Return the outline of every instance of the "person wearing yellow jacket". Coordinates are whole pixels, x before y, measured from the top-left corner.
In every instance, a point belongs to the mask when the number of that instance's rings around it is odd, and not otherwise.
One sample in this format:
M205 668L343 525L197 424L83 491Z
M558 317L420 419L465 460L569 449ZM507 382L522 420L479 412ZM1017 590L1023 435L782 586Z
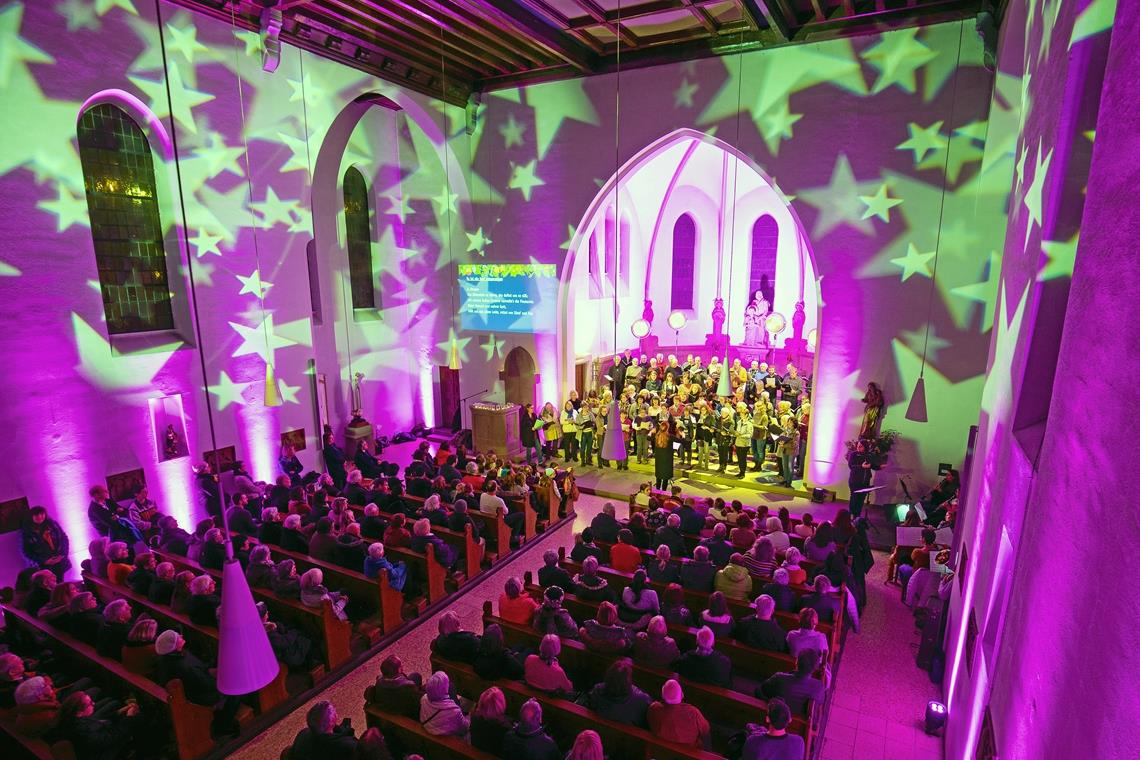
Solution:
M560 416L560 423L565 462L577 461L578 445L578 438L577 411L574 407L572 400L567 400Z

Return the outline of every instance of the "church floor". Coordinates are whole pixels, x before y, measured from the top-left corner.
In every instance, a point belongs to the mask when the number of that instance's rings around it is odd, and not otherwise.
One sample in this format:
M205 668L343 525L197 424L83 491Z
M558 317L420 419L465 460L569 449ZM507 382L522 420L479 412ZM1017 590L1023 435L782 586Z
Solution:
M886 555L876 551L876 562L868 579L869 601L859 634L849 632L838 674L820 760L942 760L941 740L923 735L920 720L927 700L940 697L938 688L913 664L919 638L908 609L902 604L897 586L885 586ZM537 539L538 547L500 566L473 589L402 636L398 640L231 755L240 760L276 758L304 726L305 713L314 701L330 699L342 717L350 717L358 732L365 728L363 692L378 676L380 662L392 652L401 657L408 672L429 673L429 642L435 637L438 617L445 611L456 611L466 629L481 631L482 602L497 600L507 577L540 568L544 550L573 546L573 534L585 527L608 499L584 493L577 505L576 519ZM747 504L771 503L773 509L787 505L795 516L809 510L820 519L830 519L842 504L812 504L806 500L734 489L712 494L741 499ZM614 493L630 493L626 478L636 485L642 476L611 471L599 475ZM682 482L686 492L697 493L696 488ZM618 516L625 517L626 509L618 503Z

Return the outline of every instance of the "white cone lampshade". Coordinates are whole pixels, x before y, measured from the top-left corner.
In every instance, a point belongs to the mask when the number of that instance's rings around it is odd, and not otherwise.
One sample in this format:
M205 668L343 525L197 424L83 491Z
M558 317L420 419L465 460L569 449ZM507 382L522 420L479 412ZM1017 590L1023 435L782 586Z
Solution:
M237 560L230 558L223 565L221 602L219 618L219 644L217 686L219 693L230 695L242 695L256 692L278 676L279 666L257 610L243 571Z
M920 377L917 381L910 403L905 414L905 418L911 421L924 423L928 421L927 408L925 390L924 378Z
M730 372L730 366L728 360L727 350L721 367L717 389L717 395L721 397L728 397L732 395Z
M599 454L601 458L611 461L624 461L627 457L626 445L620 421L620 412L615 402L610 409L610 415Z

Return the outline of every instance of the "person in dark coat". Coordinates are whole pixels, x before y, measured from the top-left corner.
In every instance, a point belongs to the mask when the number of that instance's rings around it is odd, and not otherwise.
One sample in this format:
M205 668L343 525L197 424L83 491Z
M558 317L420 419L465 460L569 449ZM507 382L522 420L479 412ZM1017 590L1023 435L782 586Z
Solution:
M306 718L306 727L299 732L289 751L289 760L327 760L353 756L357 746L357 740L350 725L346 722L338 724L338 715L331 702L322 701L315 704L308 712Z
M519 709L519 720L512 731L507 732L504 738L502 757L517 758L528 760L561 760L562 754L553 739L546 732L542 724L542 707L535 699L529 699Z
M118 505L110 499L109 490L104 485L95 485L88 490L91 498L88 509L88 519L98 535L109 536L112 523L116 514Z
M770 596L775 602L776 610L784 612L795 612L797 607L797 594L789 587L789 578L787 569L780 567L773 574L773 581L766 584L761 588L761 593Z
M71 565L69 558L69 539L58 523L47 515L46 509L41 506L34 506L29 512L22 527L21 548L26 559L40 569L50 570L60 582Z
M714 649L715 636L712 630L706 626L698 630L695 649L685 653L681 657L674 665L674 670L681 676L690 680L731 689L732 679L732 664L728 656Z
M620 658L611 663L606 670L603 681L588 691L583 700L588 707L605 719L628 725L647 728L647 710L653 699L633 683L633 662L628 658Z
M364 510L364 515L360 523L360 530L362 537L377 540L381 540L389 522L380 515L381 508L376 503L369 503Z
M657 432L654 437L654 470L656 486L661 489L668 488L674 476L674 455L673 444L674 436L670 430L671 420L658 422Z
M185 639L174 630L166 630L157 637L154 648L158 656L155 663L155 682L164 685L175 678L181 681L188 701L193 704L216 708L212 728L215 734L236 734L239 730L235 716L241 703L237 697L224 697L218 692L215 678L206 664L192 653L184 651Z
M131 590L140 595L148 595L150 588L156 577L155 569L157 564L154 555L149 552L138 552L135 557L133 570L128 574L126 581Z
M185 557L189 549L192 539L191 535L179 526L176 519L171 516L165 516L159 519L159 548L163 551Z
M126 642L131 629L131 623L132 611L129 603L123 599L116 599L109 603L103 612L103 622L97 633L95 647L99 655L106 658L120 661L122 647Z
M290 486L297 486L301 485L301 474L303 470L302 464L296 455L294 447L290 444L283 444L279 458L279 465L285 475L289 480Z
M221 491L218 480L209 462L201 462L195 469L195 487L198 500L207 514L214 519L216 524L220 524L222 513Z
M327 433L324 438L322 453L327 471L338 491L344 488L347 475L345 464L346 458L344 451L335 444L333 433Z
M602 508L601 512L592 519L590 526L595 539L607 543L616 543L618 531L623 527L616 519L616 509L613 503L607 502Z
M218 617L217 612L221 602L221 598L216 592L216 585L213 578L206 575L202 575L195 578L190 585L191 595L188 603L187 614L191 621L198 625L209 626L218 626Z
M680 530L680 516L671 513L666 520L666 524L658 528L654 533L653 544L658 545L663 544L669 547L672 555L678 557L685 556L685 542Z
M761 593L753 602L754 613L737 621L734 636L736 640L750 646L770 651L779 652L787 652L786 631L772 618L776 608L776 604L772 597Z
M355 465L362 473L365 478L372 479L379 477L382 473L379 460L369 451L369 443L366 439L360 441L353 460Z
M362 570L367 552L367 545L360 536L361 531L359 523L350 523L337 538L333 551L333 560L339 566L359 572Z
M583 562L589 555L602 560L602 550L595 542L595 535L592 529L588 527L575 537L575 544L572 549L570 555L570 559L576 562Z
M75 691L66 697L60 705L58 722L52 737L71 742L76 757L87 757L113 760L127 755L138 725L139 707L137 703L130 703L119 710L115 720L103 719L95 716L95 704L91 697L83 691Z
M528 465L538 457L538 445L535 425L538 419L534 412L532 403L526 403L519 414L519 437L525 453Z
M233 493L231 499L232 505L227 514L227 523L230 531L245 536L258 536L258 527L253 516L249 511L249 496L243 493Z
M732 555L736 551L732 544L727 540L728 532L727 525L719 521L714 527L712 536L701 541L699 545L707 548L709 552L709 558L719 569L727 565Z
M841 600L834 590L830 581L826 575L820 573L813 581L813 591L800 597L799 601L801 610L807 608L815 609L819 616L820 622L831 623L839 613L841 608Z
M147 592L147 596L150 601L163 605L170 605L174 589L175 568L173 564L168 562L160 562L155 567L155 577L152 581Z
M77 639L92 646L96 644L98 633L104 622L103 614L94 595L89 592L80 592L72 599L69 605L69 613L66 617L66 622L60 626L66 629Z
M393 654L386 657L380 666L380 673L371 690L369 702L387 712L415 719L419 719L421 698L424 692L422 675L418 673L404 674L400 657Z
M485 626L477 655L473 662L474 671L484 680L493 681L504 679L516 680L524 678L523 664L505 645L501 627L497 624L490 624Z
M796 669L794 673L783 672L775 674L766 680L755 691L756 696L765 699L783 699L794 715L805 715L808 700L822 705L825 697L824 682L812 676L819 667L820 653L813 649L807 649L799 653L796 659Z
M573 593L575 586L574 580L567 571L558 565L558 553L552 550L547 550L543 555L544 566L539 569L537 576L538 584L545 589L551 586L557 586L567 593Z
M718 568L709 558L710 553L708 547L703 545L698 545L694 548L692 560L683 560L680 571L680 581L682 588L711 593Z
M582 562L582 571L574 579L575 584L574 593L577 598L590 601L606 601L617 604L617 595L613 588L609 586L608 581L598 574L599 562L597 557L589 556Z
M291 668L305 668L313 663L313 645L310 639L295 629L278 622L270 620L268 610L264 602L259 602L256 606L269 641L277 660Z
M474 662L479 653L480 637L472 632L463 630L458 617L455 613L449 611L441 615L438 625L439 635L431 642L431 651L446 659L470 664Z
M347 501L349 505L362 508L368 502L369 496L369 491L365 489L362 483L363 475L360 470L355 470L346 476L346 484L342 490L341 494Z
M682 533L691 534L698 534L705 528L705 517L699 512L695 508L694 500L690 497L685 499L682 505L673 512L681 518L680 529Z
M327 562L334 561L334 552L338 540L332 535L332 520L327 517L321 517L316 524L316 529L309 541L306 553L315 559Z

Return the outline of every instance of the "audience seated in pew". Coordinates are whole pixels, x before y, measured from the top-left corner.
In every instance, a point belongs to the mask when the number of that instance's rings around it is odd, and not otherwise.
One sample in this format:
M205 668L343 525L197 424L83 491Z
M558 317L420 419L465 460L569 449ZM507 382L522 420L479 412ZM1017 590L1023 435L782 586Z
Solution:
M131 630L132 611L129 602L123 599L115 599L106 605L103 611L103 621L96 634L95 645L96 650L99 655L106 658L120 661L122 648Z
M498 598L498 616L512 623L529 626L539 605L529 594L523 594L523 582L516 577L511 577L505 582L503 594Z
M790 585L789 575L787 569L781 567L774 571L772 581L764 585L761 589L761 593L769 596L774 600L777 611L786 612L795 612L798 602L797 595Z
M507 757L524 758L528 760L559 760L562 756L555 742L544 729L542 707L537 701L530 699L523 703L519 711L519 719L512 729L505 734L502 748L503 756Z
M594 539L608 543L613 543L617 541L617 536L622 527L616 518L616 509L613 503L608 502L603 505L601 512L592 519L590 526Z
M771 577L778 565L775 556L775 549L770 538L766 535L758 538L750 549L742 555L744 566L753 574L765 577Z
M251 588L271 588L274 569L274 564L271 558L271 551L269 546L260 543L250 551L249 559L245 572L246 581Z
M692 613L685 604L685 596L682 587L677 583L667 585L665 592L665 601L661 608L661 613L668 624L689 626L692 621Z
M514 652L505 646L502 628L496 624L485 625L479 645L479 650L472 664L474 670L482 678L489 681L504 679L516 680L524 677L524 667Z
M557 552L552 550L547 550L543 556L544 565L539 570L537 575L538 583L543 587L557 586L567 593L573 593L575 586L575 582L568 572L559 566L559 556Z
M357 745L355 734L347 719L338 723L338 716L335 708L330 701L320 701L311 707L306 716L306 727L299 732L289 751L289 760L328 760L349 755L355 752Z
M501 689L493 686L483 691L473 708L470 719L470 740L473 747L501 757L503 752L503 740L507 733L514 729L513 723L506 717L506 699Z
M642 559L640 549L633 542L633 533L628 529L621 529L618 534L618 543L611 547L609 566L622 572L633 572L640 567Z
M480 637L472 632L463 630L458 615L453 611L447 611L441 615L437 624L438 628L438 636L431 642L431 651L446 659L472 664L478 655L480 642Z
M201 575L194 578L190 585L191 594L187 607L187 615L193 623L205 626L217 626L218 610L221 604L221 596L217 593L216 584L213 577L208 575Z
M40 607L36 615L38 619L57 624L69 613L71 601L78 592L77 584L59 581L52 590L48 602Z
M406 586L408 569L405 562L399 561L394 563L387 559L385 545L378 541L368 545L367 554L363 563L363 574L368 578L377 579L382 571L387 571L389 586L398 591L402 591Z
M556 585L552 585L545 589L542 604L533 616L533 628L545 634L554 634L560 637L574 639L578 637L578 626L569 612L562 607L564 595L563 589Z
M668 679L663 686L660 700L652 702L648 709L647 718L650 731L664 740L697 747L707 747L710 739L710 725L700 710L684 701L684 694L681 686L675 679Z
M650 580L654 582L668 584L679 580L679 565L672 561L672 551L667 544L661 544L656 549L653 559L645 564L645 570Z
M700 611L695 622L696 625L710 628L717 637L728 637L732 635L735 626L735 622L729 610L727 599L722 592L716 591L709 595L709 600L706 609Z
M579 701L605 719L628 725L644 728L648 727L648 709L653 699L633 683L633 662L628 658L620 658L612 662L606 670L603 681L584 693Z
M459 705L450 695L451 688L448 674L438 670L428 678L425 684L425 692L421 699L419 718L421 724L427 733L434 735L466 736L470 727L470 721L463 713Z
M727 540L728 530L725 523L719 522L714 526L712 536L701 540L699 544L708 550L710 561L719 568L724 567L729 561L734 551L732 544Z
M648 624L646 631L637 633L633 645L633 659L640 664L654 668L668 668L679 658L681 653L675 640L668 635L668 625L664 617L659 615L653 617Z
M558 661L561 650L561 640L557 634L545 634L541 641L538 653L529 655L524 662L524 679L527 685L541 691L562 694L573 692L573 685Z
M821 657L825 657L828 653L828 639L824 634L816 630L819 620L818 612L811 608L805 608L799 613L800 628L788 632L787 637L788 651L794 657L798 657L799 653L806 650L814 650L820 653Z
M754 599L752 605L755 613L742 618L736 622L734 633L736 640L747 645L770 651L781 652L787 651L786 631L773 618L776 607L775 601L768 594L761 594Z
M619 598L619 617L623 625L635 631L640 631L646 628L650 619L659 613L660 607L657 592L648 587L648 578L646 573L643 569L639 569L634 572L633 580L622 592Z
M746 600L750 597L752 589L752 578L744 564L743 555L734 552L730 557L728 564L722 569L717 572L713 587L728 597L734 599Z
M393 654L386 657L380 666L380 674L371 689L370 696L371 703L382 709L396 714L419 719L421 699L424 694L422 674L416 673L406 674L403 669L403 664L399 657Z
M696 645L694 649L684 653L673 665L674 670L684 678L700 683L705 683L730 689L732 685L732 663L728 656L715 649L715 634L706 626L702 626L696 634Z
M708 547L704 545L698 545L693 550L693 558L683 563L680 568L679 575L680 584L683 588L697 591L708 592L713 589L718 569L716 565L711 561Z
M616 606L610 602L602 601L598 608L595 619L585 621L579 629L579 637L589 650L605 653L624 653L630 648L633 638L628 628L620 623Z
M308 669L314 667L319 661L315 654L312 640L294 628L278 621L271 621L267 607L264 602L258 602L256 606L270 644L277 659L291 669Z
M224 736L238 733L239 727L235 717L241 703L236 697L224 696L217 691L215 675L201 659L185 650L185 638L175 630L165 630L155 640L155 649L158 656L155 665L157 682L164 684L174 679L180 679L187 699L190 703L214 708L214 718L211 730L214 735Z
M77 758L96 758L114 760L129 754L140 715L138 703L129 702L111 718L97 717L95 701L84 691L77 691L67 696L60 705L57 724L53 733L56 739L70 741Z
M126 584L135 594L147 595L156 575L156 558L149 552L140 552L135 555L133 570L125 577Z
M574 593L577 598L592 601L606 601L617 604L617 596L613 589L609 587L608 581L598 574L599 564L599 558L590 556L583 560L581 572L573 578L574 582Z
M822 704L825 698L825 683L813 676L820 666L821 658L820 653L812 649L807 649L800 652L796 659L796 672L783 672L775 674L764 681L756 690L756 696L770 700L777 698L783 700L794 714L805 714L808 702Z

